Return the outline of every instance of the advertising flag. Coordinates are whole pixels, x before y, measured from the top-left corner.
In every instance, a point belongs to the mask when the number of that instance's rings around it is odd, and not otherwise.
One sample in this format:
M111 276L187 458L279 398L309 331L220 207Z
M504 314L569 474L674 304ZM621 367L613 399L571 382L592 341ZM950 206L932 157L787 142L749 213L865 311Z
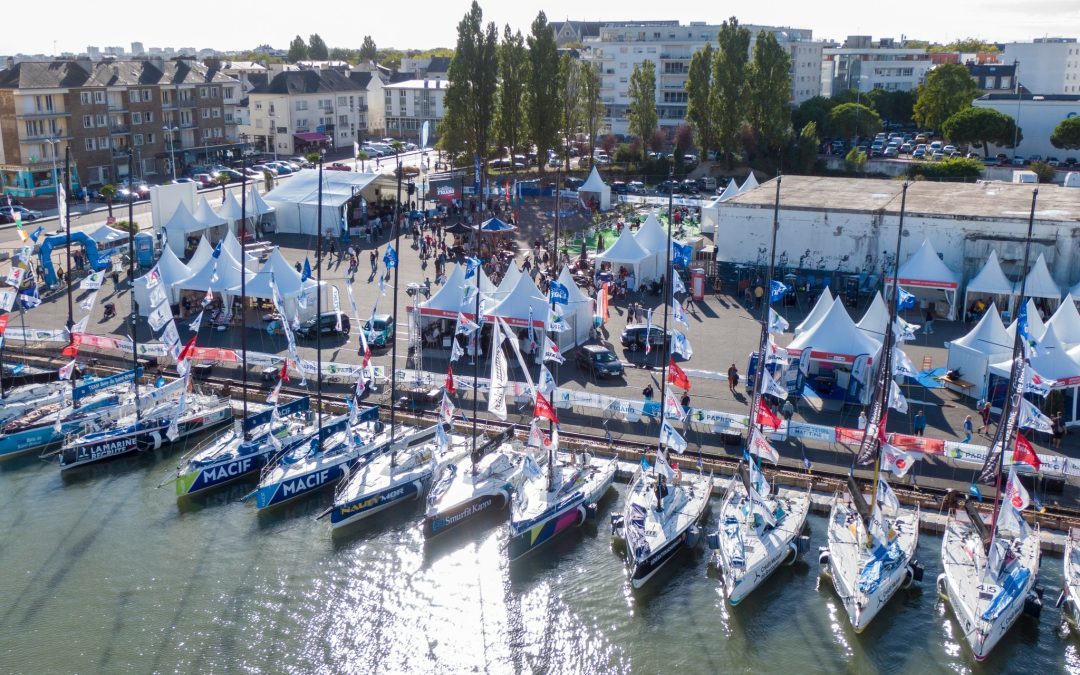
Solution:
M1034 470L1038 471L1042 465L1033 447L1027 439L1022 434L1017 434L1013 457L1014 462L1022 462L1031 466Z
M774 464L779 464L779 454L764 435L756 429L752 429L750 433L750 440L748 444L748 449L750 453Z
M673 385L687 391L691 390L691 382L683 369L677 365L673 358L669 356L668 373L668 382Z
M554 410L543 394L537 392L534 408L534 417L541 418L545 418L551 421L555 424L560 424Z
M1029 494L1018 478L1014 465L1010 469L1005 493L1007 502L1014 508L1019 511L1026 509L1031 504Z
M665 420L662 423L660 435L660 442L664 445L672 449L681 454L686 450L688 445L686 441L670 423Z

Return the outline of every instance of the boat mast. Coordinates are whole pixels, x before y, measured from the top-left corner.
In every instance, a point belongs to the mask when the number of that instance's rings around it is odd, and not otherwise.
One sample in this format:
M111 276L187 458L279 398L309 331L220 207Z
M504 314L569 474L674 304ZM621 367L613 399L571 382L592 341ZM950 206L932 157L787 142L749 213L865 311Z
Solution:
M134 291L135 265L135 224L133 214L134 202L130 193L127 198L128 204L128 218L129 280L130 284L131 318L130 322L132 341L132 364L134 376L133 382L134 384L136 425L140 422L140 410L137 327L138 305ZM128 176L130 185L133 174L133 156L132 147L128 146Z
M561 164L556 170L556 180L555 185L556 201L554 235L554 254L553 258L554 264L551 268L552 277L549 281L549 300L550 298L550 283L557 280L557 272L561 271L559 248L559 240L561 220L560 208L561 204ZM554 422L549 419L549 432L552 436L552 441L549 445L548 468L548 483L547 488L549 492L555 490L554 449ZM556 368L555 381L557 386L559 365L556 361L555 370ZM551 301L550 308L553 313L555 303ZM585 246L584 240L581 246ZM545 320L545 329L547 323ZM554 405L553 401L549 402Z
M668 342L668 322L669 306L673 293L671 254L671 230L673 222L674 166L669 171L669 194L668 215L666 227L666 258L661 293L663 308L663 329L661 341L661 350L668 359L661 358L661 393L660 397L661 413L661 430L666 416L666 377L668 361L671 357L671 348ZM658 459L663 448L663 431L658 439L657 454ZM657 508L661 506L660 490L657 490ZM656 473L658 461L653 464L654 475Z
M73 299L71 261L70 199L69 198L71 187L70 160L70 143L65 148L65 158L64 179L65 195L64 204L58 206L64 210L64 219L66 230L66 245L65 249L66 255L65 279L67 294L67 326L69 338L74 345L73 329L74 325L73 314ZM76 386L76 378L71 376L72 402L73 407L79 406L74 394Z
M322 342L322 304L321 300L323 291L321 283L322 257L322 221L323 175L324 155L321 150L319 156L318 179L317 214L316 270L317 280L317 300L315 328L316 334L317 360L317 426L319 433L320 445L322 441L322 373L321 364ZM352 433L350 428L347 433Z
M478 403L478 375L480 364L479 354L481 341L482 321L480 314L480 276L482 272L482 265L479 256L479 224L474 229L473 238L474 252L476 264L475 274L476 282L474 319L477 326L473 343L474 380L473 387L472 435L471 468L472 473L475 477L477 471L477 425ZM462 205L464 208L464 195L462 191ZM500 329L496 323L492 330ZM468 263L466 259L466 269L468 269Z
M246 159L241 148L241 182L242 192L241 199L240 254L241 276L241 339L242 361L242 395L243 417L246 423L248 415L248 377L247 354L247 328L244 316L246 309L246 254L244 248L244 242L247 233L246 202L246 194L247 176ZM249 430L242 424L243 440L248 440L250 436Z
M1024 384L1027 377L1023 367L1027 357L1024 351L1020 324L1018 319L1014 337L1012 366L1010 375L1009 394L1005 400L997 432L986 464L994 460L996 476L995 483L995 497L992 515L992 528L991 543L996 539L1001 495L1001 482L1004 465L1005 450L1014 431ZM1026 238L1022 271L1023 275L1021 282L1019 294L1021 304L1017 314L1024 309L1030 250L1038 191L1038 187L1033 190ZM992 460L994 451L999 452L999 458ZM984 464L983 474L987 468Z
M390 467L394 468L396 464L396 453L393 446L396 426L396 408L394 404L396 395L396 369L397 347L396 331L391 347L391 386L390 427ZM394 234L394 244L395 256L399 256L401 229L401 186L403 170L400 158L400 152L397 152L397 192L395 210ZM393 296L393 312L391 320L396 323L398 312L398 272L400 265L400 258L394 267ZM374 315L371 325L374 330ZM384 274L387 272L384 265ZM416 298L420 297L418 292Z
M878 377L874 403L871 410L874 431L871 434L871 425L867 424L857 458L864 457L863 448L875 454L870 510L872 518L876 505L881 462L880 444L879 439L884 432L880 427L883 411L887 408L892 385L892 361L895 337L894 323L897 319L897 302L899 294L899 259L902 240L906 207L906 196L909 185L906 181L902 186L901 205L894 260L893 285L888 299L889 313L882 349L882 355ZM872 536L867 528L867 546L872 545Z

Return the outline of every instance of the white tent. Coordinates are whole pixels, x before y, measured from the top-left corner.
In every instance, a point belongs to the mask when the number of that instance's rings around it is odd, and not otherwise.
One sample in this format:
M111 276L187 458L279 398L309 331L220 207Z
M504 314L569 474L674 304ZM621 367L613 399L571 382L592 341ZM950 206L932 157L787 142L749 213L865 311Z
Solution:
M202 236L193 254L186 264L190 270L196 270L201 269L204 264L211 258L214 249L204 235Z
M656 273L654 261L654 256L642 248L628 228L625 228L614 244L608 249L596 256L596 261L610 263L612 272L617 275L620 267L626 267L633 273L634 277L632 284L628 281L628 290L636 290L645 280L655 277Z
M568 267L564 266L561 271L557 281L568 289L568 303L562 310L564 320L570 325L571 330L560 333L558 342L560 349L568 349L573 346L584 343L588 341L593 322L593 300L585 295L577 285Z
M249 186L246 206L248 217L258 217L274 213L275 209L267 203L259 193L254 183Z
M759 186L759 184L752 170L749 174L747 179L738 190L737 194L742 194L754 189Z
M185 245L188 236L194 233L205 232L206 227L191 213L185 203L181 202L177 206L175 212L165 224L162 229L165 234L168 246L178 257L185 255Z
M318 230L319 172L315 170L300 170L264 196L265 202L276 209L276 231L283 233L315 234ZM346 171L324 171L322 195L322 233L334 235L341 231L343 208L348 201L358 194L369 200L374 198L375 185L381 174Z
M200 269L194 271L190 277L176 284L178 289L205 292L209 290L213 292L228 295L233 294L233 289L239 287L241 278L240 263L228 251L223 250L218 258L211 257ZM249 283L254 274L254 269L247 272Z
M983 398L986 393L988 370L990 363L995 363L1003 359L1008 359L1012 351L1012 340L1006 330L996 306L992 302L980 320L967 334L946 344L948 351L947 371L959 371L961 379L975 384L975 389L966 393L976 398Z
M857 326L861 330L870 337L876 340L882 340L888 323L889 313L888 308L880 293L875 293L874 299Z
M230 228L226 233L221 243L223 250L227 251L231 254L233 258L239 261L242 247L237 237ZM246 254L246 258L244 262L245 268L249 271L253 271L259 268L260 262L256 257L250 254Z
M834 299L827 285L823 290L817 302L803 321L794 328L794 335L797 337L801 334L815 325L829 310L833 303Z
M170 247L165 247L156 265L169 304L176 304L179 300L179 291L178 284L191 276L191 271L187 265L180 261ZM154 309L150 306L149 293L147 286L148 275L144 275L135 279L134 286L135 299L141 316L147 316Z
M837 296L828 308L827 312L813 325L797 336L786 348L791 356L798 356L800 377L805 384L815 383L815 391L820 395L846 402L853 401L866 404L873 389L868 386L870 369L869 365L876 359L882 343L860 330L851 319L841 299Z
M1024 286L1024 293L1027 298L1042 298L1058 300L1062 297L1062 292L1050 274L1044 256L1040 253L1033 266L1028 273ZM1020 286L1017 284L1015 293L1020 294Z
M642 273L646 279L652 276L659 278L667 263L668 236L663 226L654 214L649 214L645 221L635 234L635 239L645 251L653 256L653 272L649 274L644 263L642 267Z
M1080 344L1080 315L1074 302L1063 302L1046 323L1046 329L1054 328L1055 333L1065 346L1069 349Z
M231 191L226 193L226 199L217 210L216 213L219 218L228 223L230 231L236 231L235 223L242 219L242 215L243 211L240 204Z
M1041 376L1056 381L1051 390L1062 393L1060 401L1066 423L1075 425L1078 416L1077 401L1080 390L1080 362L1069 353L1058 337L1053 327L1049 327L1041 338L1036 354L1029 359L1030 368ZM1008 379L1011 369L1011 359L990 365L990 373L999 378L998 382ZM995 392L1002 389L999 385L994 387Z
M201 196L193 216L207 229L227 225L228 221L217 213L212 209L204 196ZM226 201L232 198L232 192L227 192Z
M999 297L1007 302L1006 311L1011 312L1014 306L1012 297L1015 292L1015 284L1008 279L1002 270L996 250L992 249L986 262L979 272L966 286L964 303L965 309L970 307L969 299L972 294L982 294Z
M740 193L740 188L733 177L719 196L719 201L724 202L730 199Z
M1033 300L1029 298L1027 302L1028 332L1029 337L1034 340L1040 340L1045 332L1046 328L1045 322L1039 315ZM1016 333L1017 320L1015 318L1006 330L1009 337L1009 345L1011 345Z
M522 273L520 269L514 261L511 260L504 275L493 294L496 301L500 301L506 297L517 285Z
M468 303L465 299L465 287L474 287L477 283L476 277L464 280L465 268L461 265L455 265L442 286L428 299L416 305L421 316L443 319L456 319L459 312L464 314L471 319L475 317L476 309L476 298L470 294ZM490 296L497 295L495 288L481 268L478 272L481 301L489 306L493 304Z
M110 247L127 241L129 233L125 231L116 229L107 225L103 225L90 233L89 237L102 247Z
M925 239L920 247L898 270L899 283L908 291L921 298L934 299L934 291L939 291L948 303L948 320L955 320L956 291L959 285L960 276L947 267L929 241ZM885 280L888 288L895 280L889 275Z
M1068 294L1074 302L1080 302L1080 283L1078 283L1071 288Z
M528 327L531 314L534 327L542 331L544 327L549 307L546 298L541 293L529 275L521 274L514 288L503 298L495 303L490 303L482 310L486 318L497 316L501 317L510 327Z
M255 274L249 276L244 289L246 296L271 300L273 296L270 286L271 277L283 301L285 312L289 319L299 315L301 322L314 315L316 306L315 297L318 286L313 278L301 282L301 275L283 257L279 248L275 247L267 260ZM305 307L301 307L296 299L302 295L308 299ZM229 290L232 295L240 295L240 285Z
M704 234L715 234L719 219L719 206L724 200L723 195L713 198L701 207L701 232Z
M594 166L588 178L583 185L579 187L578 192L579 198L583 204L588 204L590 199L596 199L599 203L599 207L601 211L605 211L610 210L611 204L610 186L604 183L599 174L595 166Z

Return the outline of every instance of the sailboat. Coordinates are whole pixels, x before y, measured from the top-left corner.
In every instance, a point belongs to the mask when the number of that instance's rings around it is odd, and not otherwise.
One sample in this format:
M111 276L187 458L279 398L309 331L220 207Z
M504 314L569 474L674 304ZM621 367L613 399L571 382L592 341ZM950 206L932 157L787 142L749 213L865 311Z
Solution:
M662 358L661 395L661 432L651 467L644 456L631 481L622 514L612 514L612 531L614 540L625 542L626 560L630 582L633 588L641 588L685 545L695 545L699 536L698 525L705 513L713 487L713 475L702 472L674 471L667 461L663 447L666 429L671 426L665 420L667 409L667 360ZM664 309L663 334L668 335L669 304L673 294L671 254L671 238L673 191L669 195L669 214L667 226L667 250L664 279Z
M1057 605L1066 605L1063 614L1067 624L1075 631L1080 629L1080 528L1070 528L1063 559L1064 575L1062 592Z
M783 563L792 564L806 546L806 538L801 537L810 505L809 493L778 488L774 495L754 456L776 462L779 458L762 431L752 423L757 420L766 377L772 377L766 370L770 344L769 323L770 303L764 303L750 417L751 423L745 463L740 463L737 473L729 482L721 503L718 532L710 537L710 544L717 549L717 563L721 573L723 590L729 605L737 605ZM774 213L771 254L765 287L771 289L777 235L779 196L782 177L776 178L776 207Z
M1029 377L1026 364L1026 311L1022 304L1014 339L1009 385L997 432L979 476L979 481L996 483L996 493L990 528L986 527L978 510L970 500L965 500L962 509L951 508L942 542L943 571L937 579L938 592L948 602L977 661L983 661L1024 612L1037 617L1041 609L1041 601L1035 589L1040 563L1039 531L1032 532L1020 516L1020 511L1027 506L1027 494L1012 470L1008 473L1007 498L1002 505L1004 458L1006 448L1014 448L1021 400ZM1038 189L1033 194L1022 270L1027 271ZM1018 294L1025 299L1026 272Z
M918 540L920 511L902 508L881 472L886 453L896 453L884 440L885 412L894 383L892 369L899 280L898 274L894 268L894 284L874 392L866 427L855 462L862 464L874 463L873 494L868 506L856 481L849 474L847 495L840 491L834 496L827 533L827 544L819 558L844 606L855 633L862 632L900 587L906 587L922 578L922 567L913 559ZM895 260L898 269L908 185L903 187Z

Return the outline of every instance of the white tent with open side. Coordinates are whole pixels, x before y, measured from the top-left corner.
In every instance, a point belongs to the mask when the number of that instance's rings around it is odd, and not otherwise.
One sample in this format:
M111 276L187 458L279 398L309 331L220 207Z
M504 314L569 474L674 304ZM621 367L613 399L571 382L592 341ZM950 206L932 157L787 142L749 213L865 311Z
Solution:
M1055 332L1067 349L1080 345L1080 311L1078 311L1074 302L1062 302L1046 324L1047 329L1053 327Z
M899 284L921 300L933 301L943 296L948 304L947 318L951 321L956 319L956 292L959 286L960 275L948 268L942 260L928 239L924 239L918 250L900 266L898 272ZM896 281L888 275L885 279L886 289Z
M589 205L594 198L599 205L599 210L604 211L610 210L611 194L610 186L604 183L599 174L595 166L594 166L589 176L583 185L579 187L578 192L579 200L584 204Z
M318 229L319 195L319 172L315 170L300 170L263 197L265 202L276 210L276 231L282 233L316 234ZM322 234L336 235L342 231L343 210L348 202L358 195L369 201L375 198L375 192L382 174L345 171L324 171L322 195Z
M186 242L188 237L201 232L205 238L206 226L193 215L184 202L179 202L173 214L162 228L168 245L179 258L185 255Z
M976 276L968 282L965 292L964 305L965 311L969 311L971 306L970 301L972 294L991 296L990 301L996 303L1002 301L1006 302L1006 311L1012 312L1014 305L1015 284L1007 278L1002 269L996 250L991 249L988 259Z
M849 402L867 403L872 392L869 366L876 360L882 342L869 336L856 326L844 306L841 298L837 297L817 322L800 333L786 348L791 356L799 358L799 369L804 383L813 383L815 392L823 397Z
M833 303L834 299L827 285L822 292L814 306L804 320L796 326L793 332L796 337L815 325L829 310Z
M653 256L654 276L661 276L660 271L664 269L667 262L668 236L663 226L655 215L650 213L635 234L635 239L642 249ZM645 278L650 278L647 274Z
M249 276L244 289L246 296L264 299L272 299L271 278L283 301L283 309L290 320L298 316L301 322L315 315L317 286L314 279L301 280L301 275L285 260L278 247L274 247L268 259L255 274ZM238 285L230 290L231 295L240 296L240 287ZM297 299L303 296L305 306L301 306Z
M977 324L966 335L947 343L948 354L947 372L959 371L959 380L969 382L975 386L966 391L966 386L958 390L975 398L984 398L986 390L989 365L1010 357L1012 350L1012 340L1006 330L996 306L992 302ZM944 383L949 386L947 378Z
M193 254L186 264L190 270L196 270L201 269L204 264L211 258L214 250L205 236L202 236Z
M628 282L628 289L634 291L646 280L656 277L655 260L654 256L642 248L628 228L624 228L623 232L611 247L596 256L597 263L605 262L611 264L611 271L618 279L619 267L626 267L634 276L633 284ZM597 271L601 267L597 264Z
M194 270L191 276L176 285L181 290L199 291L204 293L208 290L225 295L234 295L233 289L240 287L241 273L240 263L228 250L222 250L218 258L211 257L200 269ZM256 271L252 268L247 269L247 281L250 282Z
M1027 302L1028 332L1030 339L1035 340L1040 340L1045 332L1046 328L1046 324L1039 315L1033 300L1029 298ZM1009 345L1011 345L1016 333L1017 319L1014 319L1006 330L1009 337Z
M1043 254L1040 253L1033 266L1028 272L1023 291L1027 298L1036 298L1056 300L1060 300L1062 296L1062 290L1052 278ZM1017 283L1015 293L1020 294L1020 285Z
M239 202L231 191L226 193L225 199L216 212L217 216L228 223L230 232L236 232L236 228L235 223L242 219L243 210Z
M1061 396L1056 403L1062 409L1065 422L1070 425L1078 424L1080 413L1077 408L1078 394L1080 394L1080 364L1074 356L1066 350L1053 327L1048 327L1045 333L1039 341L1039 346L1034 356L1030 357L1028 362L1031 369L1042 377L1055 381L1051 391ZM991 380L986 397L999 406L1010 374L1012 362L1010 359L990 365Z
M888 307L882 297L880 292L876 292L873 300L861 319L857 325L857 327L873 339L882 341L888 323L889 315Z
M556 310L562 313L563 318L571 329L558 334L558 343L561 350L567 350L576 345L583 344L588 341L593 323L593 300L583 293L576 283L567 266L563 266L557 281L568 289L568 302L565 306L556 304Z
M169 304L173 305L179 302L180 291L177 284L190 277L192 273L188 266L181 262L170 247L165 247L162 251L161 255L155 266L160 277L160 281L166 293ZM147 288L148 274L135 279L133 292L141 316L147 316L153 309L150 305L150 292Z
M242 248L241 244L230 228L226 233L221 243L223 250L227 251L231 254L233 258L239 262ZM246 259L244 265L248 271L253 271L259 268L261 263L256 257L250 254L246 254Z

